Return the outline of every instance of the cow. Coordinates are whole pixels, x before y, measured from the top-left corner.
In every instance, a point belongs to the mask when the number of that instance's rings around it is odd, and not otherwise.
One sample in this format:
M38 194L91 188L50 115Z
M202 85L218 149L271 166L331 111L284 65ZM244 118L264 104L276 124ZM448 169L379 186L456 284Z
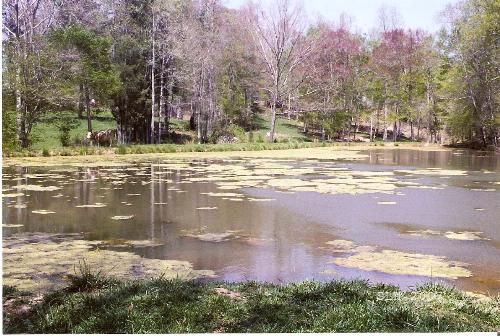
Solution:
M93 145L102 146L106 145L111 146L117 139L117 131L113 129L106 129L108 130L104 130L95 132L87 132L87 140Z

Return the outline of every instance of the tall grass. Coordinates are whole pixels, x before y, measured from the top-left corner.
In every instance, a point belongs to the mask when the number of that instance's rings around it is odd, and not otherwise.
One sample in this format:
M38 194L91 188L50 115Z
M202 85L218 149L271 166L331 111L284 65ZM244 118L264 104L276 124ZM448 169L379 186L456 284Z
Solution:
M72 279L69 287L46 296L44 302L24 314L4 314L4 333L163 333L254 332L420 332L481 331L496 331L500 326L499 299L477 300L457 290L437 285L423 286L409 292L402 292L397 287L385 285L371 285L364 281L307 282L284 285L263 284L254 282L234 283L200 283L177 280L156 279L125 282L107 279L88 272ZM218 286L240 294L240 300L222 295L216 292ZM15 298L16 292L9 288L6 292Z

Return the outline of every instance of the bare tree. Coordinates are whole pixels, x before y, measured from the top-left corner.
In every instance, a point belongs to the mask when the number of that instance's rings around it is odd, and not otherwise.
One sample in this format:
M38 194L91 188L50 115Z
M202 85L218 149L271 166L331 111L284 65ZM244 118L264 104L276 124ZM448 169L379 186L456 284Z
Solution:
M270 7L266 9L249 3L247 10L247 17L251 34L268 76L268 91L271 96L272 117L271 122L270 141L274 141L276 120L276 108L279 101L300 85L301 81L294 80L294 85L290 85L298 67L305 61L312 50L312 44L310 39L306 39L304 34L306 26L306 21L302 7L287 0L278 0Z

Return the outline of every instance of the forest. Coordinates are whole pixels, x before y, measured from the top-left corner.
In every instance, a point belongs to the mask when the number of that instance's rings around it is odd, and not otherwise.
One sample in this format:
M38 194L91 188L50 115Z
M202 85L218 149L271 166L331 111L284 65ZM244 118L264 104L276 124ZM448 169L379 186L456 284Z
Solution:
M418 29L406 29L395 9L383 7L378 12L378 25L368 34L359 32L348 15L310 20L300 4L286 0L275 1L268 7L249 2L240 9L228 9L217 0L5 0L3 4L2 125L4 150L28 148L34 144L33 130L44 120L56 126L62 146L87 145L84 131L74 139L69 135L79 121L85 121L88 134L95 131L96 118L107 113L112 115L117 144L145 144L178 143L185 141L182 132L171 127L182 119L193 135L191 141L199 144L252 141L252 132L258 128L263 115L267 115L268 130L263 141L279 142L276 126L278 118L295 120L308 138L324 141L355 141L357 136L366 141L420 141L461 144L476 148L499 148L500 1L496 0L467 0L444 8L441 14L442 28L434 34Z

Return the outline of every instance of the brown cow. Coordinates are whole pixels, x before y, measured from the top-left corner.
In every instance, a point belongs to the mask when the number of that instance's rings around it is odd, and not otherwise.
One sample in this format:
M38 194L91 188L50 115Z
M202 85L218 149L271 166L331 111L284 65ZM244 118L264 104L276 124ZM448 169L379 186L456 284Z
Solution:
M116 143L117 135L117 131L113 129L108 129L106 130L94 132L88 132L87 134L87 138L90 142L92 145L97 144L98 146L102 146L106 145L111 146L115 141Z

